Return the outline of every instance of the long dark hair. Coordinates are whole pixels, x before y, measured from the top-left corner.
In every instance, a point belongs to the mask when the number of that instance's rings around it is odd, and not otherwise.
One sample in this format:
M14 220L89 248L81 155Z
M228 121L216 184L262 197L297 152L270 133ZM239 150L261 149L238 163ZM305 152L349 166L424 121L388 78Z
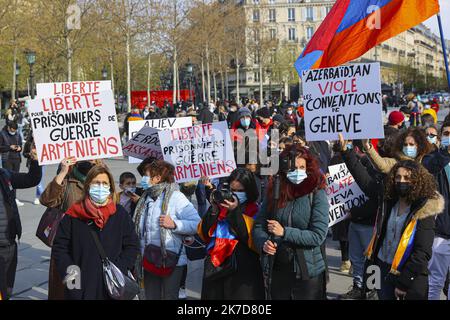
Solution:
M437 198L437 185L433 176L420 164L411 160L405 160L397 163L386 178L385 196L387 199L394 200L398 198L398 196L395 187L395 178L398 168L404 168L411 171L411 188L406 197L407 203L412 203L422 198Z
M228 183L230 184L234 181L240 182L243 186L246 193L248 202L256 202L259 196L259 192L257 186L254 174L249 170L241 167L236 169L232 172L228 178Z
M414 139L417 145L417 155L416 159L419 161L427 154L433 151L430 143L428 142L426 134L424 130L420 128L416 127L410 127L405 131L397 136L394 147L394 155L401 154L403 153L403 147L405 139L410 136Z

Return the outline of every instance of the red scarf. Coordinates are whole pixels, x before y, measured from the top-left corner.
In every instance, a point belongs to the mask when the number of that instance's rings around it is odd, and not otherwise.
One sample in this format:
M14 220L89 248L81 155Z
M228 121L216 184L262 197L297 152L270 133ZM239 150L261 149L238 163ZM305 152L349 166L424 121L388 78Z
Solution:
M290 183L289 187L291 192L290 193L293 197L295 199L299 198L311 193L312 192L317 188L320 181L320 178L311 175L306 178L303 182L298 185L297 185Z
M110 216L114 215L116 212L116 205L113 200L109 200L108 204L104 206L97 206L91 201L89 197L86 197L83 201L75 203L70 207L66 213L72 217L77 218L84 221L93 221L101 229L103 229L107 222Z

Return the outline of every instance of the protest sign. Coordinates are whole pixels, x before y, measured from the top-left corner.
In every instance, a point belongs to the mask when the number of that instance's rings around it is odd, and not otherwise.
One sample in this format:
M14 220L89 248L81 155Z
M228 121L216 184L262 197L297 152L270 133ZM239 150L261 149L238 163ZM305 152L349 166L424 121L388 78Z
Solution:
M204 176L211 178L216 178L228 176L236 167L230 136L226 122L218 122L216 123L199 125L197 126L160 131L159 134L164 160L175 166L175 178L178 183L197 180Z
M347 66L341 66L333 68L319 69L304 71L302 79L303 87L304 112L306 139L310 141L338 140L338 134L342 133L345 138L350 140L357 139L384 138L382 108L382 100L380 74L380 66L378 62L368 64L354 64Z
M161 130L169 129L174 128L178 128L189 127L193 125L191 117L182 117L178 118L168 118L147 120L129 121L129 137L134 137L134 135L138 133L143 127L149 127ZM143 160L135 157L129 157L129 163L139 163Z
M39 163L41 165L55 164L67 157L73 156L79 161L122 156L122 149L112 91L102 91L82 94L42 97L31 100L29 110L34 139L36 145Z
M63 96L74 95L79 95L81 96L95 92L108 91L112 91L111 81L82 81L78 82L71 82L49 83L40 83L36 85L37 98L65 95Z
M327 186L326 191L330 207L329 210L329 227L347 218L350 209L355 206L359 206L369 199L364 194L354 180L345 163L340 164L329 167L329 176L327 179Z
M151 156L156 158L159 160L163 159L158 133L159 130L151 127L144 127L139 131L127 142L123 148L124 155L132 157L138 159L143 160L146 158Z

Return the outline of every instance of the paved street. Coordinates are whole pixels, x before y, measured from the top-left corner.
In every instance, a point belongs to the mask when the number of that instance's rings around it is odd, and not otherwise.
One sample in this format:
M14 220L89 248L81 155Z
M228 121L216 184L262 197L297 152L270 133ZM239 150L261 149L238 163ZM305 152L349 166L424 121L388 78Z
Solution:
M50 255L50 250L40 240L36 238L35 233L38 223L45 208L39 205L34 205L33 202L35 198L35 188L31 189L23 190L18 190L18 198L26 204L23 207L19 208L22 220L23 228L23 235L19 247L19 260L13 299L16 300L43 300L47 299L48 272ZM340 253L338 249L338 243L332 241L328 237L327 244L327 255L330 272L330 281L328 285L328 295L331 299L336 298L338 294L345 293L352 284L351 276L343 274L339 272L340 260ZM189 264L188 268L187 289L188 297L192 299L199 299L201 290L202 262L198 261ZM129 164L124 158L111 159L106 162L111 169L116 179L125 171L132 171L138 176L136 169L137 164ZM54 177L56 171L56 166L49 166L45 168L45 185ZM448 112L448 108L439 112L439 119L441 122ZM22 167L22 171L26 171L26 169L23 162Z

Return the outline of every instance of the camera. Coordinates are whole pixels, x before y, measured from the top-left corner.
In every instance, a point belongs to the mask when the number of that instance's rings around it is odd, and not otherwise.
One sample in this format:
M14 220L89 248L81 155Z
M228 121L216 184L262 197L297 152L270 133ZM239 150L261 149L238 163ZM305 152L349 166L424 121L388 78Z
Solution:
M280 169L280 172L286 173L292 171L294 171L296 168L295 161L296 159L295 152L290 152L289 154L285 155L282 157L280 157L280 161L279 165Z
M217 204L226 202L224 200L233 201L233 194L231 191L231 189L229 183L223 183L220 188L221 189L216 190L212 193L212 197L213 199Z

